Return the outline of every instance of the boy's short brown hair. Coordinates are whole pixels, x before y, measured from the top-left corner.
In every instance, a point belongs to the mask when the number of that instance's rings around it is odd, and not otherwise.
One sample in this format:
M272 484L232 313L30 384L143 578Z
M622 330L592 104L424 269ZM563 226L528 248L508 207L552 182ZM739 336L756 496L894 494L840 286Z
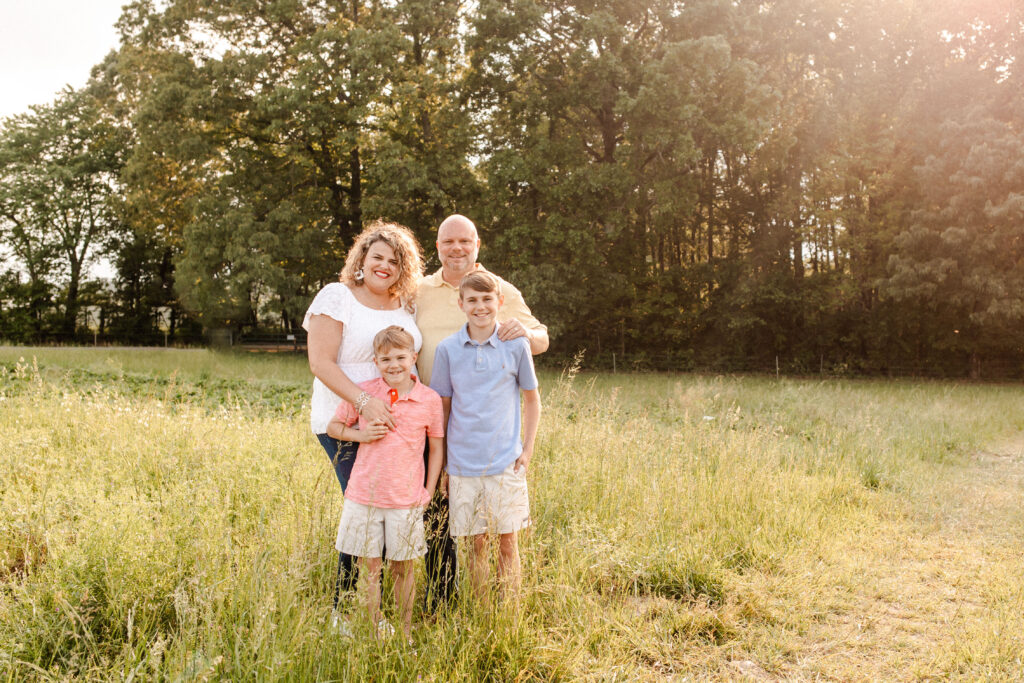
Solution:
M498 278L487 271L477 270L466 275L461 281L459 287L459 297L463 299L463 292L467 289L471 289L478 292L493 292L497 295L500 295L500 284Z
M380 355L381 353L390 349L407 349L415 352L415 342L413 337L410 333L400 326L396 325L391 325L377 333L373 341L373 350L374 356Z

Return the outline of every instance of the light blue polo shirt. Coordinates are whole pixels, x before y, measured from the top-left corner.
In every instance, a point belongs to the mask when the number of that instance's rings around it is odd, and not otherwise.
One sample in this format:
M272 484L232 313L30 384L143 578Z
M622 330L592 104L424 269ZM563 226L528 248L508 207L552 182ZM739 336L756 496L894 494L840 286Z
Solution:
M430 385L441 397L451 397L451 412L447 430L447 472L454 476L475 477L499 474L517 459L523 450L520 435L520 390L533 390L539 387L527 338L523 337L503 342L498 338L497 329L486 341L479 343L470 339L467 326L463 325L459 331L443 340L437 347Z

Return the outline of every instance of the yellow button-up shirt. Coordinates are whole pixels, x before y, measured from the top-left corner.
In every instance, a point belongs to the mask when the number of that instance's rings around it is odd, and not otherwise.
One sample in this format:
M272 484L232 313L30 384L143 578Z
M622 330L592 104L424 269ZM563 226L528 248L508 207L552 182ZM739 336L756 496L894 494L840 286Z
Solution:
M459 292L457 288L444 281L441 269L421 280L416 297L416 322L424 340L418 358L417 367L421 382L429 385L434 362L435 350L442 340L454 333L467 322L466 314L458 307ZM532 314L518 289L498 276L500 293L505 299L498 313L498 323L515 318L527 329L547 329ZM477 270L485 270L480 264L476 264Z

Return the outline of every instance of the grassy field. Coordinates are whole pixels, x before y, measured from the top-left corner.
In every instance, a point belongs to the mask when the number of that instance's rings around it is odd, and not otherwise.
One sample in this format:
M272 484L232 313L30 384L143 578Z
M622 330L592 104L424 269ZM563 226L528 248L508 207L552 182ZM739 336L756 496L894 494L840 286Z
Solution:
M523 538L524 597L520 610L484 609L467 601L437 623L415 616L416 654L399 640L341 639L327 629L335 556L332 545L342 498L326 460L308 430L305 406L310 380L303 358L235 355L203 351L0 348L0 680L86 680L502 680L815 679L852 680L953 678L1021 680L1024 672L1024 393L1020 386L925 382L784 380L686 375L543 375L544 415L530 482L535 528Z

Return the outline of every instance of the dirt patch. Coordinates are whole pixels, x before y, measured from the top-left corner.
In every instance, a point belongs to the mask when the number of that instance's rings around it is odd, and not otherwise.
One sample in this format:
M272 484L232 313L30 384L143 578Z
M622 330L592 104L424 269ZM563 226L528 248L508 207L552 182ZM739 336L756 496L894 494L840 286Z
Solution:
M767 671L754 661L750 660L735 660L728 662L729 667L739 676L741 680L750 681L765 681L775 679Z
M866 535L856 546L846 549L839 561L839 575L855 577L834 605L826 606L813 627L800 637L797 660L781 667L782 678L844 680L915 680L971 674L973 664L979 660L975 635L979 624L992 624L998 640L999 623L1006 623L1005 606L994 587L993 577L1013 580L1019 591L1024 533L1024 435L1014 440L972 455L965 464L949 467L931 495L914 508L907 522L893 527L893 534ZM1014 636L1002 635L1003 641L988 644L997 651L1005 645L1012 648Z

